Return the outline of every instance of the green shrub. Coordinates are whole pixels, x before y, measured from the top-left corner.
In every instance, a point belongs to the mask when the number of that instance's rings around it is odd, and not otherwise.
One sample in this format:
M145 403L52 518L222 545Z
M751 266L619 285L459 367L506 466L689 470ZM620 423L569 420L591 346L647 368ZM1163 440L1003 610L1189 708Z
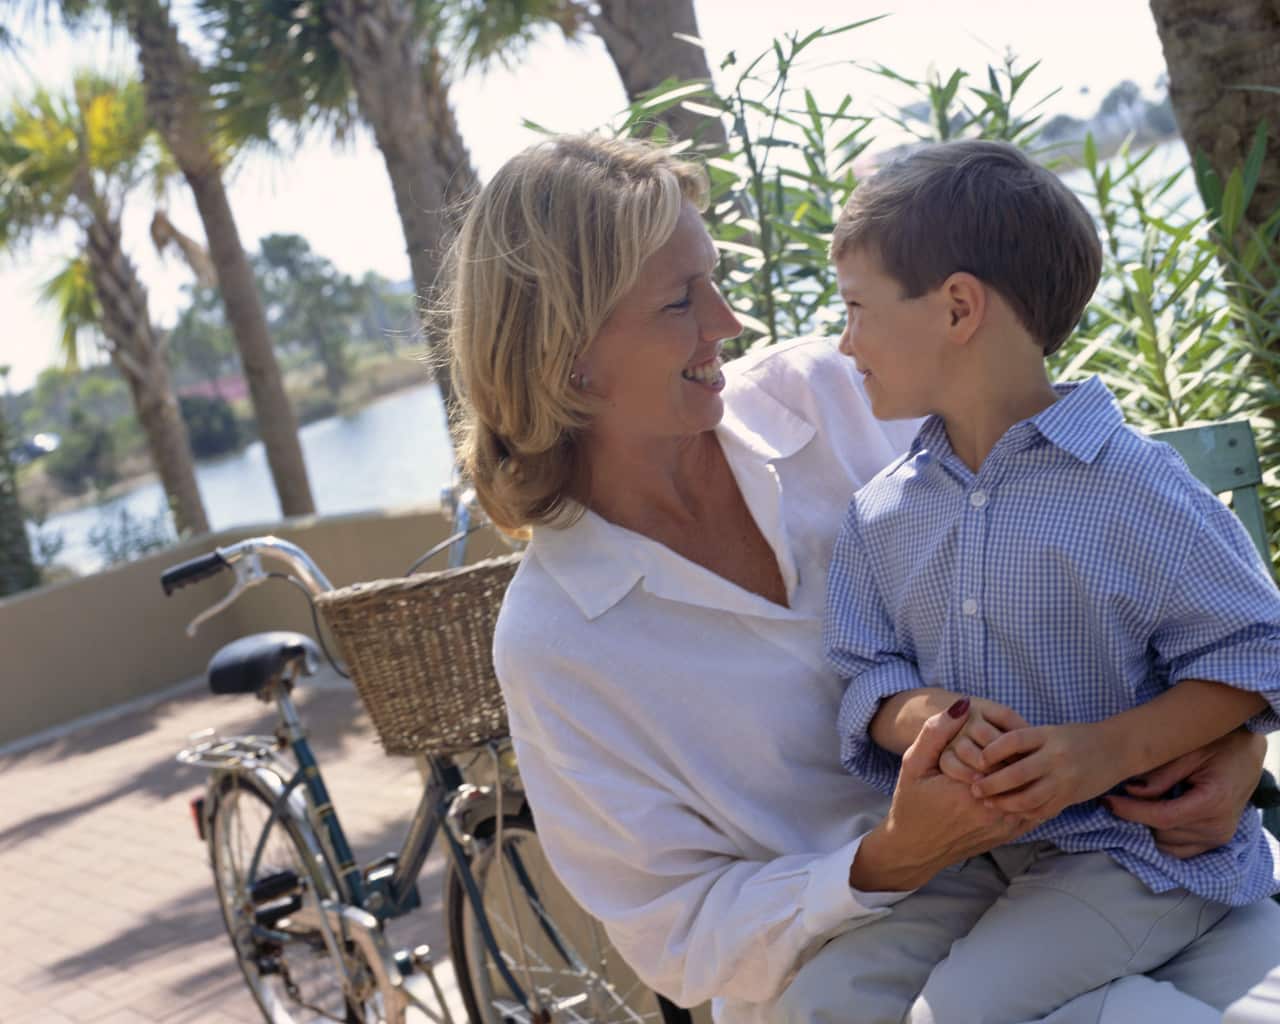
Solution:
M103 511L98 523L90 528L88 539L90 546L100 555L107 566L135 560L143 555L170 546L176 539L172 529L170 513L163 508L153 517L140 517L130 513L127 507L122 505L113 513Z
M243 432L229 403L221 397L192 395L179 397L180 412L187 426L192 452L198 459L225 454L239 448L244 442Z
M65 490L78 495L92 487L100 490L119 480L115 441L110 427L77 405L71 409L68 419L68 428L62 436L59 447L43 459L43 463L50 477Z

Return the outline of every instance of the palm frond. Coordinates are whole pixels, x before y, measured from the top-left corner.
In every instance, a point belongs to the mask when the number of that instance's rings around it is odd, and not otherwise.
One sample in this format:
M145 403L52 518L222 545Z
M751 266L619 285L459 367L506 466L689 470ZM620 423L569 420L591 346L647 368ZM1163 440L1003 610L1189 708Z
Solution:
M83 252L71 257L60 270L42 284L40 291L40 300L52 307L58 320L60 331L59 351L66 368L77 369L79 365L79 342L84 332L97 330L102 318L101 309L92 279L88 258Z

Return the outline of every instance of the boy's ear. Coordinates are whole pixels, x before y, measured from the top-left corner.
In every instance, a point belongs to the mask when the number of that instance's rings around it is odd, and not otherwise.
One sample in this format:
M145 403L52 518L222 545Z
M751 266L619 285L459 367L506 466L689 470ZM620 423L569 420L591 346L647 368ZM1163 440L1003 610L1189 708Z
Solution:
M951 341L958 344L966 344L981 325L985 317L988 297L986 285L974 275L966 272L955 272L943 282L941 288L946 304L946 314L948 318L947 332Z

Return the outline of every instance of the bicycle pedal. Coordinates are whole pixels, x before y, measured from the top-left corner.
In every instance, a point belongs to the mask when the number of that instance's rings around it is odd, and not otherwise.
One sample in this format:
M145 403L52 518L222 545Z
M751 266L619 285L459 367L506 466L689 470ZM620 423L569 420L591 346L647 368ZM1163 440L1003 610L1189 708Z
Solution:
M254 961L261 976L276 975L281 972L281 965L278 957L271 955L260 955Z
M399 972L402 976L410 974L416 971L417 967L412 953L408 950L404 949L399 949L393 955L394 961Z
M259 907L254 913L255 921L259 926L270 929L274 929L280 921L288 917L299 910L302 905L302 898L300 894L295 894Z
M277 901L285 897L298 894L301 888L299 876L293 870L285 870L259 878L249 888L249 899L257 906Z

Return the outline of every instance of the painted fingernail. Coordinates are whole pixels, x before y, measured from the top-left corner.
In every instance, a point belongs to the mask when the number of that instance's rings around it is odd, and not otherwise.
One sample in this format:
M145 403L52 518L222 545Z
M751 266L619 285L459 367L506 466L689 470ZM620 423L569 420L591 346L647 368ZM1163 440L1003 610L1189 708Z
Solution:
M947 713L951 718L956 719L960 718L967 714L970 706L970 702L969 698L963 698L958 700L947 709Z

